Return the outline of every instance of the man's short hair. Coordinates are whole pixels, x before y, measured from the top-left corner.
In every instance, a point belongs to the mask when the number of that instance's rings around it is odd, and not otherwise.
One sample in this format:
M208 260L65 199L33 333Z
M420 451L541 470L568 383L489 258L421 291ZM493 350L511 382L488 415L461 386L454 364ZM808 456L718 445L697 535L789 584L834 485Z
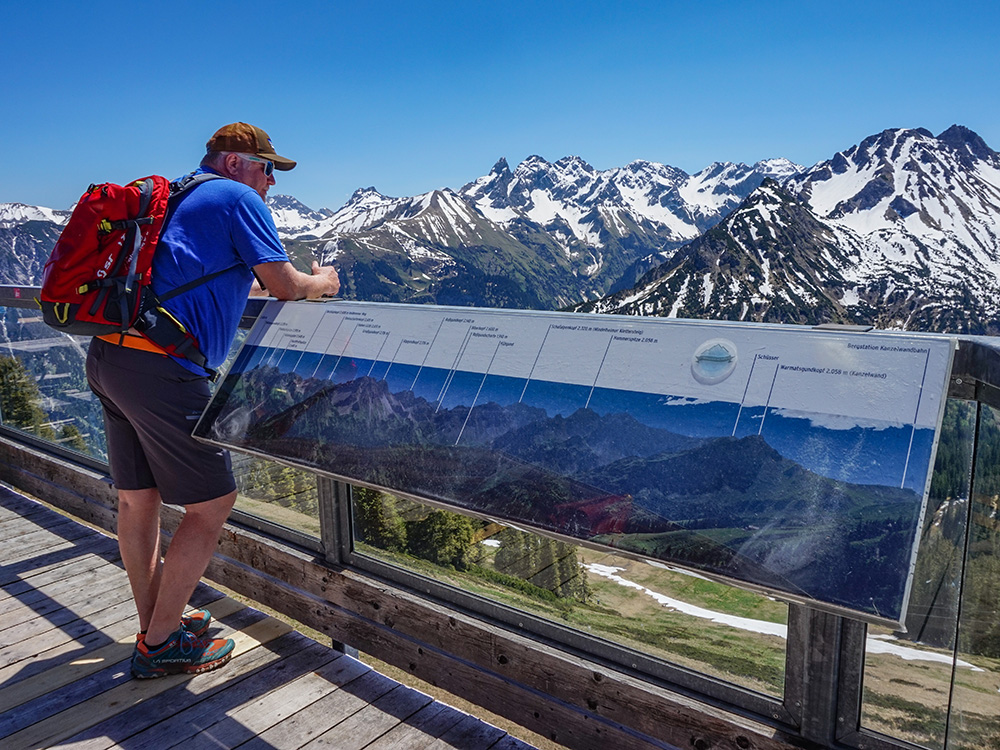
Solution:
M201 161L201 166L215 167L223 160L227 153L231 153L232 152L215 151L209 150L205 155Z

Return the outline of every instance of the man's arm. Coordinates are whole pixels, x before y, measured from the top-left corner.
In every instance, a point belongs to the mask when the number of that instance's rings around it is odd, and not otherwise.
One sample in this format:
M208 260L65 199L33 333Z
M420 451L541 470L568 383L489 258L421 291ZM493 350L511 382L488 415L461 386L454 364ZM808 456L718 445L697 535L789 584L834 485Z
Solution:
M288 261L280 261L260 264L253 266L254 272L266 288L266 292L257 292L256 284L250 295L257 293L269 294L281 300L296 300L336 295L340 288L339 276L334 266L321 266L313 260L311 274L300 272Z

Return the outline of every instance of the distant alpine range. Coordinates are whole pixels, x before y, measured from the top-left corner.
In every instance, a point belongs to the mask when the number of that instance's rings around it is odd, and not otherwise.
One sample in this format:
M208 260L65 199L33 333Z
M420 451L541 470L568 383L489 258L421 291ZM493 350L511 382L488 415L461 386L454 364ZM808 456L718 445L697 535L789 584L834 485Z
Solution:
M643 161L599 171L575 155L550 162L533 155L512 169L503 158L487 173L457 190L442 189L411 197L386 197L373 187L358 189L341 209L311 210L292 197L277 195L268 199L280 233L293 256L338 265L346 299L540 309L807 324L827 322L865 324L883 328L986 334L1000 333L1000 156L970 129L955 125L936 136L924 129L887 129L807 169L780 157L752 164L716 163L693 175L664 164ZM0 284L40 283L41 269L69 212L19 204L0 204Z

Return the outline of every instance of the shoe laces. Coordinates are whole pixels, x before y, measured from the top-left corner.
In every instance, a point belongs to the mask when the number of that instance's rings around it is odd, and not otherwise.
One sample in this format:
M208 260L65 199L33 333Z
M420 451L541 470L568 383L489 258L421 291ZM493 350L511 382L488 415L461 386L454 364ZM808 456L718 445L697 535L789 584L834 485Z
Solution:
M193 634L188 631L181 629L178 641L178 648L185 657L198 650L202 645L201 641Z

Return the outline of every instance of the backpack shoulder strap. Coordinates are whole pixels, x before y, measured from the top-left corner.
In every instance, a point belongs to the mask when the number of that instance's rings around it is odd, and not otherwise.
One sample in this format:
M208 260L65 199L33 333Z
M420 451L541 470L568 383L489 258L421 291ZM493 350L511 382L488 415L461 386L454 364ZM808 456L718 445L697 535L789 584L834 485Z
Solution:
M145 337L170 353L186 358L202 368L214 380L215 372L208 367L207 360L194 339L169 311L162 307L162 303L174 297L190 290L230 270L227 268L193 280L157 297L148 286L138 318L135 323L135 328ZM209 173L191 173L170 183L167 214L164 221L164 229L169 221L177 203L184 194L197 185L215 179L225 179L220 175Z
M180 195L199 184L215 179L226 179L221 175L208 172L198 173L192 172L170 183L170 197L174 198Z
M170 183L170 210L166 219L169 220L172 210L180 196L200 184L215 179L226 179L221 175L208 172L198 173L192 172ZM173 289L158 296L158 300L161 304L174 297L184 293L224 273L231 269L227 268L190 281L180 287Z

